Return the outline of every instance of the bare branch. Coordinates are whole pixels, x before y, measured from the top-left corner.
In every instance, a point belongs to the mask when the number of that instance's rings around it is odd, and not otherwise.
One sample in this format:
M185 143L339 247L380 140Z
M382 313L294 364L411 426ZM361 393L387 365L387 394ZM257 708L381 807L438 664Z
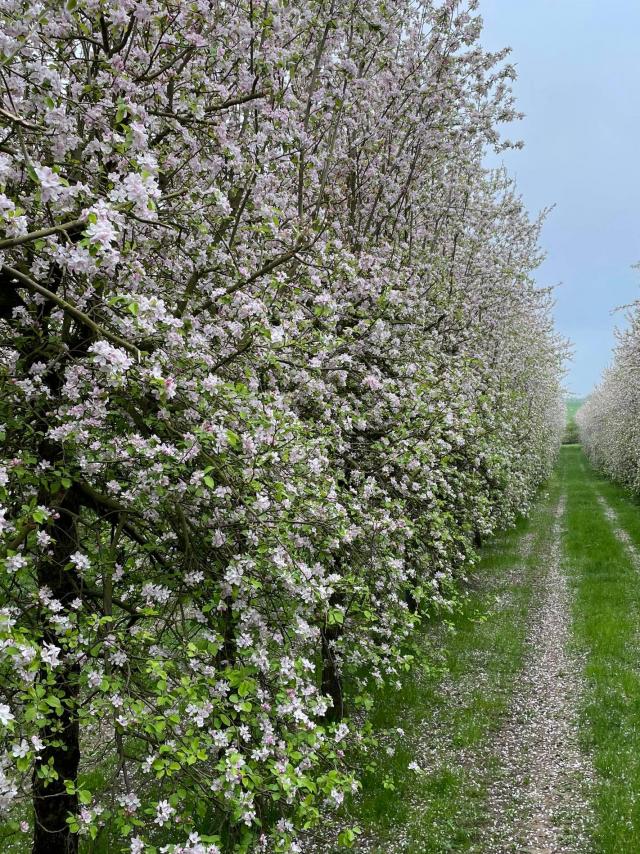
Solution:
M57 305L78 322L91 330L98 336L105 338L133 355L139 362L141 354L139 348L117 335L102 327L86 314L60 296L36 282L27 275L4 263L1 268L13 279L30 290L39 294Z
M86 218L71 221L50 227L41 229L18 237L5 239L0 241L0 249L5 249L14 247L46 237L56 233L63 232L73 231L86 224Z
M39 126L1 107L0 108L0 115L12 122L30 130L40 130Z

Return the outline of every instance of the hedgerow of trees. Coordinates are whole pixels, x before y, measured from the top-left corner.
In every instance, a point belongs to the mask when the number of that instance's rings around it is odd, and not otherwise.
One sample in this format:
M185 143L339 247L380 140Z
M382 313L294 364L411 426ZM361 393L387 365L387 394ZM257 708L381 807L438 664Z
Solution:
M549 293L532 285L540 222L529 220L507 174L483 167L486 151L502 147L497 126L515 116L506 54L482 49L476 3L453 0L192 0L29 0L0 0L0 438L0 736L0 806L6 845L20 839L37 854L76 851L93 838L108 851L299 851L298 836L358 785L350 756L364 738L372 688L410 666L411 636L420 622L446 604L481 540L525 511L549 469L561 435L560 377L564 347L551 326ZM355 832L345 823L336 844L351 845Z
M605 371L602 380L576 415L584 448L593 465L613 479L628 486L635 492L640 491L640 380L638 373L640 350L640 306L636 305L629 310L627 328L618 333L618 340L612 365Z

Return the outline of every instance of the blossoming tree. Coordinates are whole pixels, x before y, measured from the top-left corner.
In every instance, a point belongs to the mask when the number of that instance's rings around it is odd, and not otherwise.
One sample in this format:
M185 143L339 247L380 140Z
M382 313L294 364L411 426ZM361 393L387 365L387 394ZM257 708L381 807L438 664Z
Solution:
M0 0L0 263L0 414L3 460L0 470L0 725L5 751L0 763L0 803L7 833L33 833L33 852L75 852L89 838L114 851L298 850L297 835L358 784L346 761L346 741L357 745L370 686L408 667L408 640L418 621L444 605L482 538L523 511L554 458L561 426L558 402L563 345L552 330L548 294L533 287L539 223L529 221L507 175L483 168L484 152L501 144L496 125L514 116L505 56L481 49L475 3L452 0L310 0L293 4L279 0L53 0L47 3ZM355 832L346 825L337 842L349 845Z
M578 411L576 418L584 448L592 463L614 480L627 485L635 492L640 491L640 384L638 380L637 369L640 352L640 307L637 303L629 312L629 326L618 334L618 341L612 366L605 371L601 382Z

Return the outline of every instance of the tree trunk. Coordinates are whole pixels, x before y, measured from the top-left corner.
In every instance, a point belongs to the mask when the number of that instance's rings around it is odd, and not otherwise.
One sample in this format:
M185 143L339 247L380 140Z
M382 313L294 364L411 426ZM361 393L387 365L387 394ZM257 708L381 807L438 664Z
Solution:
M411 589L405 589L405 600L408 606L409 610L411 614L415 614L418 609L418 603Z
M62 716L51 716L49 725L40 733L47 747L39 755L34 771L32 783L34 818L33 854L78 854L78 835L70 832L67 817L78 813L77 795L66 793L65 780L77 781L80 754L79 729L76 706L80 666L75 662L69 665L64 664L53 670L54 683L47 690L60 698L63 709ZM64 569L77 547L77 524L78 502L71 489L58 500L51 501L60 514L48 530L53 539L51 555L44 557L38 566L39 587L47 587L66 611L78 592L75 570ZM38 777L38 769L46 766L51 762L58 778L48 782ZM59 645L59 639L45 622L42 634L43 642ZM48 675L43 671L43 682Z
M326 712L325 717L326 722L335 723L342 719L344 711L342 684L339 671L337 667L331 642L339 637L341 628L337 625L325 627L322 631L322 694L331 697L333 704Z

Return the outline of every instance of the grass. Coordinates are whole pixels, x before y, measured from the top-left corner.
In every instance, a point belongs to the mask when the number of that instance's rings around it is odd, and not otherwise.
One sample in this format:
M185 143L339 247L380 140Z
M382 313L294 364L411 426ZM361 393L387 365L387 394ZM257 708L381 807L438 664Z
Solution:
M375 841L374 851L416 852L478 851L479 831L486 819L485 797L497 769L491 750L524 657L527 619L536 591L536 573L542 569L555 499L562 490L567 500L562 543L564 564L572 592L572 641L584 668L584 692L579 722L581 746L590 756L596 775L591 794L594 816L590 852L597 854L635 854L640 851L640 568L615 530L619 523L640 553L640 500L592 471L579 445L564 445L556 477L551 481L548 498L540 500L532 517L488 547L476 574L479 581L449 624L429 625L422 638L423 662L415 677L404 679L400 690L385 689L376 699L375 728L382 733L401 727L406 735L385 740L396 752L381 759L381 771L365 776L363 796L353 806L354 818ZM416 774L406 770L422 749L425 734L433 740L435 761L430 761L428 773ZM597 499L602 496L618 517L612 524ZM529 556L522 559L522 540L527 535L533 540ZM569 417L574 417L580 402L570 401ZM522 570L516 577L510 570L520 562ZM507 603L497 608L496 599Z
M474 574L477 580L453 618L427 627L421 640L421 662L414 673L403 680L400 689L387 688L375 698L374 726L393 755L382 753L377 768L364 777L362 796L352 805L353 819L375 840L378 852L399 850L424 854L475 850L479 830L486 820L486 796L493 763L491 744L509 707L513 685L525 659L528 618L542 557L546 550L559 484L556 478L550 484L550 494L541 498L530 520L521 520L515 529L499 536L483 552L483 557ZM407 768L429 747L432 752L427 771L416 773ZM531 540L531 551L523 553L525 537Z
M584 747L590 752L597 775L594 797L595 820L594 850L603 854L631 854L640 850L640 702L639 637L640 579L633 561L597 502L598 493L604 496L633 541L640 545L640 515L637 503L621 488L601 479L588 465L579 447L565 447L561 457L561 477L567 488L567 522L564 538L565 556L575 592L573 627L578 648L585 657L586 694L582 718L582 738Z
M574 444L579 443L579 433L577 424L575 419L578 411L584 402L584 398L568 398L566 401L566 424L565 433L563 439L563 444Z

